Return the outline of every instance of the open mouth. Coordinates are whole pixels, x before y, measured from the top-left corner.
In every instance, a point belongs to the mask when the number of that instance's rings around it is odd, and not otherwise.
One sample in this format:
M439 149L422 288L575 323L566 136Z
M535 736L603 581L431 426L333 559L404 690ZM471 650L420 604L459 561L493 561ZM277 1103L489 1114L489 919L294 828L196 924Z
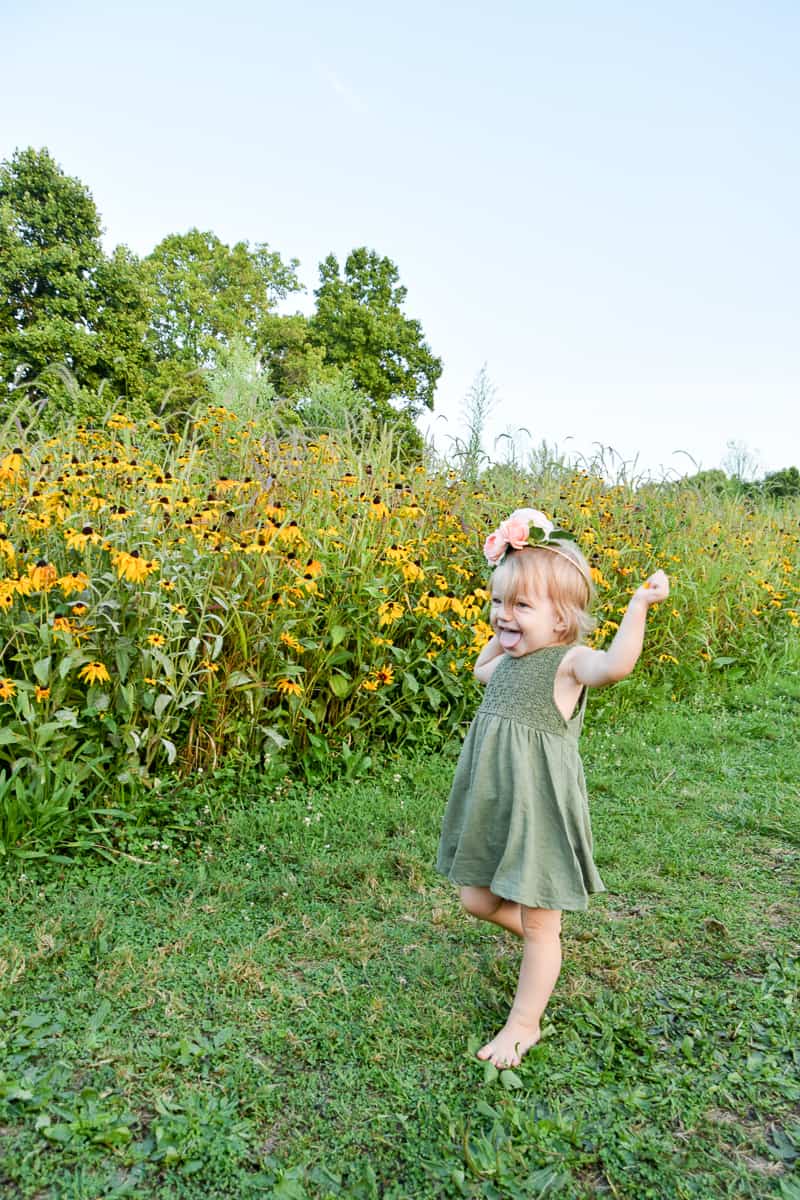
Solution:
M522 635L520 631L514 630L501 630L498 635L500 643L504 650L509 650L514 648L520 640Z

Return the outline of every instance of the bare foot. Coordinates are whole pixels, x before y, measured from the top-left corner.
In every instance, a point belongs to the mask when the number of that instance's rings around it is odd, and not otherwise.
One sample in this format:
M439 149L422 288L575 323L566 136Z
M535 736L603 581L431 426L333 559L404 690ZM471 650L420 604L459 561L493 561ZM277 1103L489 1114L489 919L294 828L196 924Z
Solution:
M541 1035L539 1026L525 1025L510 1019L500 1032L476 1054L479 1059L491 1061L496 1068L501 1069L518 1066L524 1053L538 1042Z

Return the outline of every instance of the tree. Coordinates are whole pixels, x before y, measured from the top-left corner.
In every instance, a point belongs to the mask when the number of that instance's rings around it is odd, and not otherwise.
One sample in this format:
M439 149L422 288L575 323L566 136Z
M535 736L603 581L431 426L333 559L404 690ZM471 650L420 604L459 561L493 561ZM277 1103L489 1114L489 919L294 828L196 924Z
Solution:
M312 343L309 320L302 314L281 315L270 312L262 321L258 329L257 340L258 354L278 397L295 398L304 394L317 381L326 376L324 365L325 349ZM328 374L336 374L336 368L330 368Z
M228 347L237 339L252 349L256 348L259 327L278 299L301 288L295 273L297 260L285 264L278 254L261 243L252 248L244 241L229 247L214 234L193 229L184 234L174 234L167 236L143 262L151 293L151 341L158 360L172 360L189 368L214 365L220 346Z
M325 361L348 371L359 390L371 399L376 415L396 423L397 407L409 418L417 416L423 407L432 408L435 387L442 370L441 360L433 355L425 341L419 321L406 317L401 309L408 291L399 282L399 271L391 260L363 247L350 252L342 276L336 256L330 254L320 265L320 286L315 292L316 310L310 320L311 341L325 350Z
M762 490L766 496L777 498L800 496L800 470L793 466L766 474L762 484Z
M115 394L140 387L146 362L146 297L136 260L122 247L107 259L100 243L100 218L92 196L80 181L65 174L46 149L27 148L0 165L0 377L7 387L17 378L31 401L57 392L63 399L75 398L80 389L96 389L104 380ZM63 383L65 370L72 379L69 389Z

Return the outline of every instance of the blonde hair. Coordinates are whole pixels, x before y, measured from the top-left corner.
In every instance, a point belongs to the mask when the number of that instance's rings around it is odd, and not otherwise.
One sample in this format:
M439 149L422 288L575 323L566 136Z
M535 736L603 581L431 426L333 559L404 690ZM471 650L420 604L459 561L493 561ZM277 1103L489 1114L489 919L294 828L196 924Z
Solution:
M566 626L559 640L567 645L583 641L596 625L588 610L594 598L594 592L589 565L580 550L574 543L559 539L557 549L544 546L527 546L517 550L509 548L502 561L495 569L492 578L496 579L499 571L508 578L503 591L507 602L513 606L522 593L548 596L557 616Z

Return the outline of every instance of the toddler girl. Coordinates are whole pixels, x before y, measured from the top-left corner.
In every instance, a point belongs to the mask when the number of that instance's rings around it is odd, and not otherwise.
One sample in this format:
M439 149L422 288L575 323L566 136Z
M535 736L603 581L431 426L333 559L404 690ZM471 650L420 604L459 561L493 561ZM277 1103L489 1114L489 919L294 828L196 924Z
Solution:
M523 1054L539 1040L541 1018L561 968L560 911L586 909L588 894L605 890L593 860L588 803L578 744L588 688L613 683L630 674L641 653L648 607L668 596L668 579L660 569L633 594L610 648L596 651L580 643L593 625L587 612L594 592L589 566L577 547L557 534L549 520L535 509L519 509L486 539L484 551L493 571L490 621L495 634L476 660L475 676L489 686L463 745L444 819L436 868L460 887L461 902L469 913L521 936L524 945L517 992L505 1026L477 1054L500 1068L518 1065Z

